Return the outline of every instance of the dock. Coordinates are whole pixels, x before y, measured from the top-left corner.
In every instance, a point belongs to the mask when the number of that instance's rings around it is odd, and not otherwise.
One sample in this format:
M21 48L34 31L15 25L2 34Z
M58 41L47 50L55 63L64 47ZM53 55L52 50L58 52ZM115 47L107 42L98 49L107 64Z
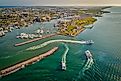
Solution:
M41 60L45 58L50 55L52 55L57 49L58 51L58 47L55 47L53 48L47 52L43 54L39 55L27 60L16 64L7 68L0 71L0 77L8 75L17 71L23 68L28 65L32 64Z
M48 34L50 35L46 35L42 37L37 38L23 42L15 44L15 46L19 46L27 44L33 42L46 38L51 37L56 35L58 34Z

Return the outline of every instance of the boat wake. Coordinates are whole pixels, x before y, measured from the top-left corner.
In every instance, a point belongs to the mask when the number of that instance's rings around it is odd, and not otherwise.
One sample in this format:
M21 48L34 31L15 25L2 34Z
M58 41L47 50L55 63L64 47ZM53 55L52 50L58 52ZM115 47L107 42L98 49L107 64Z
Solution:
M6 59L12 57L10 56L6 56L4 57L0 57L0 59Z
M85 75L85 71L91 68L94 63L93 58L89 58L89 60L88 58L85 64L79 73L76 79L76 80L73 81L78 81L78 79L80 79Z
M84 73L86 69L87 71L94 63L92 58L91 58L89 59L88 59L85 65L82 70L83 70L83 74Z
M89 42L87 41L80 41L68 40L62 40L58 39L60 40L51 40L43 43L39 45L30 47L25 50L35 50L43 47L48 45L49 44L56 42L61 42L74 43L85 44L89 44Z
M62 64L62 69L66 70L66 57L69 50L69 47L65 44L63 43L66 49L62 57L62 62L61 60ZM64 68L63 66L64 63Z
M62 59L65 63L66 61L66 57L69 50L69 47L65 44L63 43L66 49L62 57Z

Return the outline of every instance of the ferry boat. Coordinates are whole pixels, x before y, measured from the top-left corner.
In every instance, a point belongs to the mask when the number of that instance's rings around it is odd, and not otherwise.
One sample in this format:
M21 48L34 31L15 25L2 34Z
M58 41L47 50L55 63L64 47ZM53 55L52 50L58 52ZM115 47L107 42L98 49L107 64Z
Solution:
M88 50L85 51L85 52L87 59L91 59L92 57L92 55L90 51Z

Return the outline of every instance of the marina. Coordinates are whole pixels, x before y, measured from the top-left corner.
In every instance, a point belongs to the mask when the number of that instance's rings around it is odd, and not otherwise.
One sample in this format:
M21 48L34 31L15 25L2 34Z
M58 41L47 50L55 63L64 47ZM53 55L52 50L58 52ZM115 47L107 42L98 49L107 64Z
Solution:
M42 35L36 34L32 34L22 33L18 36L15 37L17 38L26 39L30 39L42 37Z
M19 46L33 42L46 38L51 37L57 35L55 34L51 34L41 37L30 40L23 42L15 44L15 46Z

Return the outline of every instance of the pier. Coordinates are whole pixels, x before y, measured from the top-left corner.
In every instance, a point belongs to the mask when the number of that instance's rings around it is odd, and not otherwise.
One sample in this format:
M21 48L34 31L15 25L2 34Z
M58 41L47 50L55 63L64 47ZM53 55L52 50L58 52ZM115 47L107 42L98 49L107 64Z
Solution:
M57 35L55 34L50 34L39 38L37 38L23 42L15 44L15 46L19 46L27 44L33 42L46 38L51 37Z
M58 48L59 47L54 47L54 48L45 53L34 57L23 62L21 62L12 66L9 67L0 71L0 77L8 75L17 71L23 68L28 65L32 64L39 61L39 60L43 60L42 59L47 57L48 56L53 54Z

